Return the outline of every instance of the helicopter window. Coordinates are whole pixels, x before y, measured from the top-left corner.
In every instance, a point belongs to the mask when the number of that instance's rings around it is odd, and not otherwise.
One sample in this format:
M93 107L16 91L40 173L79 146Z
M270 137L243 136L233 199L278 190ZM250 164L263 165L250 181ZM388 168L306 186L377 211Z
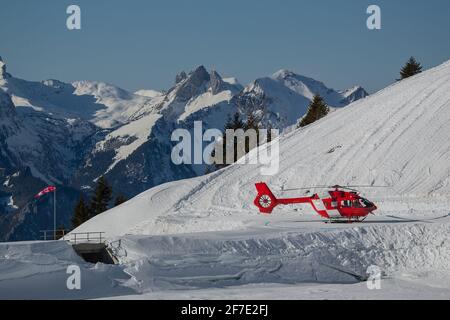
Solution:
M342 206L345 207L351 207L351 201L347 200L343 200L345 201L342 201Z

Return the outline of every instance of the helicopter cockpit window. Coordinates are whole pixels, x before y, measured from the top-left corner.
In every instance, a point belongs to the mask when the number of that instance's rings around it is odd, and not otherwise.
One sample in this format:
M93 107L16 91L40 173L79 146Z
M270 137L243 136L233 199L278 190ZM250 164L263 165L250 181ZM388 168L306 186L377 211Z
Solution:
M368 207L372 207L373 205L374 204L366 199L362 198L360 200L362 205L367 208Z
M353 204L352 206L356 208L358 208L362 207L362 205L358 200L354 200L352 204Z

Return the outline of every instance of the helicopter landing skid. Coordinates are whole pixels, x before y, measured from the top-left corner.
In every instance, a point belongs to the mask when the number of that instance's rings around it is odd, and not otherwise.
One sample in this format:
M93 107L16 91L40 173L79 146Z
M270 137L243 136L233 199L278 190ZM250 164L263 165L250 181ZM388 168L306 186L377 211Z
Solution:
M325 222L325 223L336 224L347 224L356 223L360 223L364 222L364 220L368 217L365 217L361 219L360 218L342 219L330 219L326 221Z

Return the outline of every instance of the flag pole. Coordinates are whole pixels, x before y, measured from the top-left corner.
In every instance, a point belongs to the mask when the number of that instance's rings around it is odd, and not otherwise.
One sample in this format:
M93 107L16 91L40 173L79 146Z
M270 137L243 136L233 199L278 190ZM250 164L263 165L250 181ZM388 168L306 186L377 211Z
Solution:
M54 204L54 240L56 240L56 188L54 191L54 202L53 200Z

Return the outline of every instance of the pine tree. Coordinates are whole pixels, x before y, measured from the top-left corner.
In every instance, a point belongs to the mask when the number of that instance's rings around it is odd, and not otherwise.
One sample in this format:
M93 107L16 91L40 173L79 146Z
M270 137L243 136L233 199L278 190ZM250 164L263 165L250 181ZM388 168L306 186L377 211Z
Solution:
M400 72L401 78L400 80L402 80L420 73L422 72L422 67L420 63L416 61L417 60L413 57L412 56L401 70Z
M224 163L227 159L227 145L226 130L230 129L235 130L241 129L245 131L251 129L256 131L256 146L259 146L260 142L260 130L259 123L261 118L260 118L253 113L248 113L246 121L243 121L239 112L237 112L230 118L229 118L224 127L222 139L217 145L218 148L222 148ZM251 151L252 147L254 147L250 145L250 139L246 138L245 141L244 146L239 146L236 138L233 144L234 152L234 157L233 162L238 161L237 156L238 158L239 152L237 151L242 151L246 154ZM219 164L217 163L212 167L206 169L205 174L207 174L219 169L223 168L229 165L230 163ZM215 159L215 151L213 151L210 158ZM238 148L243 148L243 150L238 150Z
M260 143L260 139L259 134L260 134L259 127L259 120L257 116L253 113L251 113L247 116L247 120L244 124L244 129L247 130L255 130L257 136L256 145L258 147ZM246 138L245 145L245 153L247 153L251 151L250 141Z
M91 218L107 210L110 202L112 199L112 188L108 184L107 180L103 176L98 179L96 188L93 196L90 203L89 212Z
M222 139L219 143L218 148L222 148L223 156L223 164L217 163L214 165L216 169L220 169L225 167L229 165L229 163L226 163L227 159L227 147L226 130L230 129L235 130L241 129L245 129L245 123L241 119L239 112L235 112L232 118L229 118L224 127ZM237 141L234 141L234 157L233 161L237 161ZM211 156L214 159L216 155L214 151Z
M257 132L259 129L259 120L257 116L256 116L252 113L250 113L247 117L247 119L244 125L245 130L252 129L256 130Z
M75 208L73 216L71 220L73 229L74 228L76 228L88 220L89 220L89 213L88 209L85 204L85 202L83 196L81 196Z
M114 206L118 206L124 203L129 200L124 196L122 195L118 195L115 199Z
M308 125L322 118L328 114L329 112L329 108L324 101L320 95L315 95L311 103L308 108L307 114L302 119L298 125L298 127L303 127Z
M244 128L244 123L241 119L239 112L236 112L233 116L232 120L227 122L225 126L225 130L227 129L231 129L235 130Z
M273 138L272 135L272 128L271 124L269 124L267 130L267 135L266 142L269 143L271 142Z

